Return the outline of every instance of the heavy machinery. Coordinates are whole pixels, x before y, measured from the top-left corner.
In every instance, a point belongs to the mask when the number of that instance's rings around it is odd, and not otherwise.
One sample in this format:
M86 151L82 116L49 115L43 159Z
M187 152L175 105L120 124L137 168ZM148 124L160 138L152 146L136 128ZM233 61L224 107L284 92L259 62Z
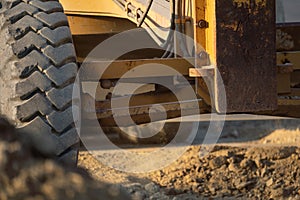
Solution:
M96 108L97 121L105 128L117 127L110 104L118 101L118 97L111 97L111 90L125 73L141 65L162 64L174 69L187 79L199 98L191 100L199 106L201 113L215 112L220 113L253 113L299 117L300 106L299 97L300 72L298 34L299 25L295 23L287 23L283 20L276 27L275 14L275 0L146 0L71 0L50 1L38 0L0 0L1 16L0 81L0 112L12 120L25 131L38 133L43 137L51 137L57 147L55 152L62 160L76 160L79 140L75 126L72 110L73 88L78 68L83 62L86 69L80 76L84 82L99 82L100 95L94 99L87 95L83 95L82 105L83 117L89 121L89 110ZM140 84L150 83L136 94L130 96L129 115L119 116L125 118L131 117L136 124L143 124L151 122L149 115L151 105L162 104L169 118L183 116L182 108L170 90L160 85L147 82L148 77L145 75L128 79L128 83ZM158 49L140 49L123 55L112 61L109 54L84 62L89 53L100 43L117 34L129 30L127 36L133 42L136 35L143 35L146 41L136 41L147 44ZM170 86L180 93L184 88L181 81L175 78L177 74L161 74L160 78L167 79ZM196 114L194 108L187 104L185 115ZM224 104L224 96L220 91L223 86L226 94L226 104ZM277 12L281 12L282 2L278 1ZM194 43L190 43L181 34L193 39ZM104 71L103 66L110 66ZM126 123L122 126L132 125Z

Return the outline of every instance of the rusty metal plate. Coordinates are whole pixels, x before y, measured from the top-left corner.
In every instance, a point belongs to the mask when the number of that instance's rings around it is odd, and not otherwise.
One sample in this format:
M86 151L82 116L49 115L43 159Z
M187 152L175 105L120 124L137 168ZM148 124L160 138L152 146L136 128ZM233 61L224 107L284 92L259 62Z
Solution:
M269 110L277 109L276 59L275 28L275 0L216 0L215 10L216 16L216 53L215 58L217 67L225 86L227 101L227 112L247 112ZM221 83L220 77L217 77L216 84L216 106L219 111L223 112L222 104L223 98L217 93Z

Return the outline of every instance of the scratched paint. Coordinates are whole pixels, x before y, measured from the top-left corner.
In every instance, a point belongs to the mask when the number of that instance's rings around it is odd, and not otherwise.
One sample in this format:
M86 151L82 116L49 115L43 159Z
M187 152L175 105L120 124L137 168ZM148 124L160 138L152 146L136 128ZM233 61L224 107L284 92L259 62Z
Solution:
M216 47L216 63L222 77L223 82L225 86L227 98L227 109L233 112L242 110L246 112L258 110L270 110L275 109L277 104L276 71L275 53L276 49L275 42L275 0L262 1L248 0L216 0L216 39L215 43ZM217 101L223 100L217 97ZM218 81L215 87L218 88ZM255 77L255 82L252 81Z

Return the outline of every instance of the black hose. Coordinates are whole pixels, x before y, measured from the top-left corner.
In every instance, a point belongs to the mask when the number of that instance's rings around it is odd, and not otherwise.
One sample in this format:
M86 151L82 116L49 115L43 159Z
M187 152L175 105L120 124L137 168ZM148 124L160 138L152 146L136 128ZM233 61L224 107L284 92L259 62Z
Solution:
M171 20L171 24L168 36L166 40L161 46L162 48L166 48L165 52L162 57L162 58L166 58L170 57L173 53L174 47L174 31L176 27L175 24L175 20L176 16L175 12L176 8L175 0L172 0L172 7Z
M161 46L164 48L168 45L169 45L169 44L171 40L173 36L174 38L175 23L175 14L172 14L171 20L171 24L167 39L166 40Z
M139 22L137 26L140 27L141 27L145 20L149 12L153 2L153 0L149 0L148 3L147 9L146 10L143 15L141 20Z
M161 46L161 47L167 49L162 57L164 58L168 58L173 56L174 54L174 31L176 28L175 22L176 14L176 0L172 0L171 3L172 3L172 7L171 20L170 19L171 24L169 32L167 37L165 41ZM137 26L140 27L142 26L150 10L154 0L149 0L149 2L147 8ZM126 1L122 0L113 0L116 4L123 8L125 7ZM133 15L132 17L134 17Z
M183 57L188 57L190 56L188 50L187 46L186 45L186 39L184 33L185 35L185 24L176 24L176 32L177 30L180 34L178 38L180 41L179 40L180 45L179 45L183 55ZM182 0L178 0L177 8L176 13L178 19L182 19L185 15L182 6L183 1Z

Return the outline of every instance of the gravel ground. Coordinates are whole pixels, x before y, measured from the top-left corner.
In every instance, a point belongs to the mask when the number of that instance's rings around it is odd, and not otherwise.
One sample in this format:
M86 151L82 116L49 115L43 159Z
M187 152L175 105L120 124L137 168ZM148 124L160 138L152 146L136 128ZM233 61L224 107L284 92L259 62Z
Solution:
M298 148L300 135L300 130L277 130L259 140L248 142L220 144L214 147L211 153L203 157L198 157L201 147L198 145L191 146L186 153L174 163L163 169L149 173L141 174L133 174L117 171L103 165L87 152L85 151L80 152L79 163L81 167L85 168L98 180L124 186L131 195L132 199L149 199L153 200L168 199L174 200L183 199L300 199L300 148Z

